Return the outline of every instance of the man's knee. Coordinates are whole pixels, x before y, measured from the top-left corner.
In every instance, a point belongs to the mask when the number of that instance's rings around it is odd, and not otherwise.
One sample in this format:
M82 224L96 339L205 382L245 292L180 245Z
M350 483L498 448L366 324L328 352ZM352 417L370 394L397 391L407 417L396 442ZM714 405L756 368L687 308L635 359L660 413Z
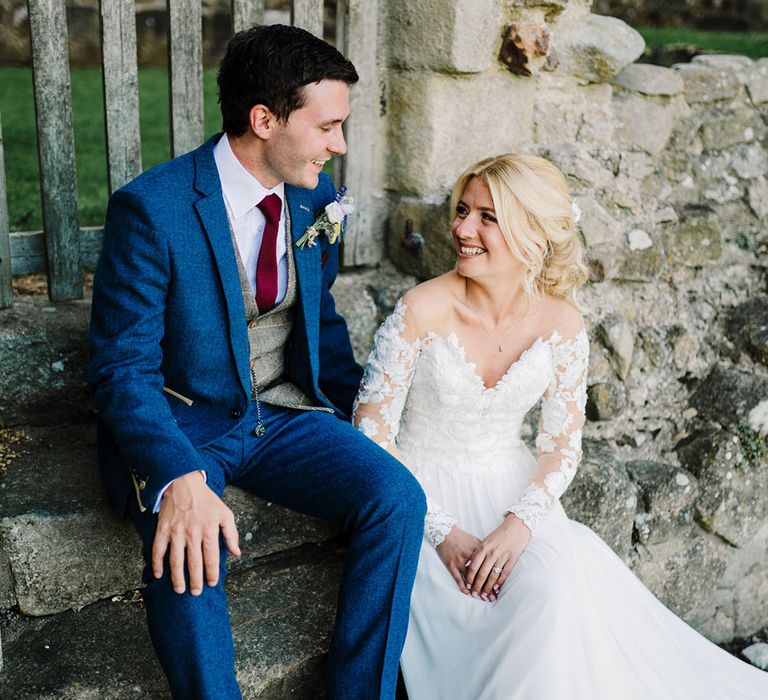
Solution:
M411 472L393 458L388 460L387 467L382 470L381 478L376 480L376 498L388 516L404 519L421 523L426 512L426 498L420 485Z

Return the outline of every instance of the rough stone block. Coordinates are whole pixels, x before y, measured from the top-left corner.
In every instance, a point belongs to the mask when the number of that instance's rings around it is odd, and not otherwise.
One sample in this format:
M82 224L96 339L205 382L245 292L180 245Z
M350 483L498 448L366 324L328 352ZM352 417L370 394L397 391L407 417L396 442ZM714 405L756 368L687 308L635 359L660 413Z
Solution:
M764 177L760 177L748 187L748 198L750 207L757 217L763 220L768 220L768 180Z
M760 58L754 65L751 70L747 75L745 83L751 100L755 105L761 105L768 102L768 58Z
M419 3L414 3L407 0L394 0L388 7L389 36L391 44L389 53L394 67L410 70L429 70L447 73L478 73L490 67L494 59L494 47L497 41L499 28L499 5L493 0L425 0Z
M30 429L24 450L8 464L0 483L0 501L2 546L12 571L14 586L13 594L23 612L34 615L52 614L70 608L79 608L96 600L139 586L142 562L138 537L128 523L119 521L108 505L99 479L94 446L95 428L87 424L43 429ZM326 541L338 532L326 522L304 516L265 502L234 488L225 490L225 500L235 514L243 554L239 559L229 558L230 568L246 568L260 557L311 542Z
M664 229L664 248L668 262L673 266L700 267L715 264L722 256L722 237L718 223L711 210L705 207L690 207L682 210L680 222Z
M509 26L503 39L499 59L514 75L531 76L545 65L546 58L549 54L550 41L551 35L545 24L516 22Z
M760 621L768 620L768 568L764 560L755 564L750 571L743 576L736 586L736 616L735 635L739 637L747 637L756 632L760 629ZM767 551L764 556L768 556Z
M602 248L615 248L621 245L622 239L620 225L594 197L584 195L576 198L577 203L582 212L582 216L579 227L583 235L589 251Z
M710 103L733 98L740 94L743 89L741 81L731 66L715 68L699 62L677 64L673 67L682 77L684 84L684 97L689 104L700 103Z
M697 629L711 616L717 585L726 567L729 548L714 537L706 534L693 524L678 531L677 537L655 544L636 546L632 566L635 573L651 591L671 610Z
M504 152L516 151L531 140L534 82L507 74L486 74L469 78L397 71L390 74L390 95L388 104L390 127L399 137L393 141L389 159L388 187L404 194L414 194L434 200L435 196L444 196L464 169L481 158Z
M743 650L742 655L746 658L755 666L765 671L768 671L768 643L761 642L753 644Z
M650 246L640 247L633 247L630 239L629 249L623 256L621 263L613 276L614 279L625 281L639 282L650 281L657 278L665 266L663 255L657 242L652 240Z
M250 571L230 576L226 584L236 654L235 671L244 697L265 700L321 697L324 689L324 659L330 640L343 561L338 550L304 550L292 556L269 561ZM150 642L144 610L137 597L129 596L95 604L77 612L67 612L53 617L18 620L12 628L13 638L6 645L6 666L0 677L0 697L125 700L133 698L171 698L167 684ZM125 653L128 639L131 651Z
M764 626L764 622L768 617L768 524L765 524L754 538L734 552L729 559L728 567L723 577L723 584L729 586L733 592L734 600L734 628L732 636L747 637L756 632Z
M645 42L639 33L617 18L591 14L588 14L575 20L558 22L552 29L552 38L553 53L559 62L557 70L592 82L604 82L611 79L641 55L645 47Z
M446 200L440 204L432 204L420 201L404 200L399 203L390 216L388 228L388 255L402 269L423 280L437 276L451 269L456 264L456 252L450 232L451 221L450 200ZM412 222L412 233L420 235L423 244L419 246L407 245L405 234L408 220Z
M740 145L733 149L731 157L732 167L739 177L746 179L752 179L768 173L768 151L759 143L753 143Z
M558 166L571 183L575 190L587 190L603 188L611 188L615 182L615 176L611 169L589 153L583 148L573 144L566 144L546 149L543 155L551 160L554 164Z
M768 396L768 379L753 372L744 372L716 363L704 379L700 381L690 398L691 407L697 408L700 418L730 427L747 420L751 411Z
M764 365L768 366L768 295L761 294L753 297L730 310L728 318L727 329L728 335L734 343Z
M705 148L715 150L723 150L742 143L749 143L760 140L764 137L766 130L760 115L755 109L745 106L726 111L712 110L705 116L701 130L702 141Z
M13 578L7 554L4 547L0 547L0 610L6 610L17 604L14 588Z
M613 368L619 379L625 380L631 366L634 348L635 333L631 325L618 313L610 313L601 320L597 328L597 334L604 346L609 351Z
M665 148L672 134L676 118L675 111L666 104L661 103L654 98L645 98L636 94L629 94L617 95L614 101L614 111L619 124L616 134L621 144L630 148L639 148L654 156L658 156Z
M586 408L586 414L588 419L594 421L612 420L620 416L626 407L626 396L623 388L615 383L598 383L589 387Z
M536 143L541 146L554 146L577 142L600 144L611 144L614 126L612 106L612 90L610 85L604 84L579 85L577 79L570 76L554 74L541 74L536 77L537 85L534 108L534 135Z
M641 544L654 544L674 538L682 527L691 524L694 513L694 502L699 492L697 480L690 472L669 464L645 460L626 462L626 467L632 479L637 485L639 490L638 509L635 519L635 532Z
M742 439L743 434L705 426L677 450L681 461L697 478L702 492L696 501L697 519L704 527L735 546L741 546L751 540L763 526L768 514L768 458L755 457L746 450Z
M28 513L19 518L4 518L0 523L0 532L11 563L15 585L15 593L20 611L30 615L47 615L71 608L77 609L95 600L141 585L141 561L139 538L127 522L118 522L105 504L103 508L83 514L61 514L54 516L46 514Z
M615 85L627 90L651 96L673 96L682 93L684 89L684 83L679 73L669 68L648 64L634 63L629 65L610 81Z
M632 524L637 502L636 490L628 478L625 468L616 460L611 451L606 445L593 440L584 440L584 455L576 476L562 498L562 502L568 516L590 527L622 558L626 559L631 542Z
M721 223L723 239L736 244L741 248L750 249L754 241L758 241L765 230L764 227L751 209L746 198L720 205L716 209L718 218Z
M88 301L51 304L45 297L17 297L14 307L0 311L0 425L10 426L72 420L93 415L93 404L84 380L87 358L87 331L90 309Z
M748 57L743 55L729 54L715 54L703 53L694 57L692 61L695 64L700 64L719 69L730 69L741 73L752 68L755 63Z
M672 349L672 363L675 368L680 371L687 370L691 365L700 355L700 345L697 335L683 325L679 324L674 324L668 329L667 336L668 343Z

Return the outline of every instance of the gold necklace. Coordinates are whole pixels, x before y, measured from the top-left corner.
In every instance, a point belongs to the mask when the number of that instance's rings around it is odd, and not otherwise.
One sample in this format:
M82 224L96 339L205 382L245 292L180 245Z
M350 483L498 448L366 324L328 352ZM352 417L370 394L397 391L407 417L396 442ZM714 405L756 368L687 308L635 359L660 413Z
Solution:
M485 332L498 348L499 353L503 353L503 345L488 328L481 314L474 304L469 299L465 294L465 301L473 310L475 312L482 327ZM503 338L504 341L508 337L512 330L516 328L525 317L526 313L523 313L519 319L508 329Z

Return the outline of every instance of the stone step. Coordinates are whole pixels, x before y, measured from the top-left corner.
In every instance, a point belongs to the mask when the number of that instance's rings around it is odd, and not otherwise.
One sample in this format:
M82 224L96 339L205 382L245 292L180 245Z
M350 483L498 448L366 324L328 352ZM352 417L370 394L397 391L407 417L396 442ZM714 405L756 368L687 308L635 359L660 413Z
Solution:
M60 423L86 418L94 413L94 406L85 383L85 370L87 359L87 331L90 313L89 300L52 304L43 296L24 295L14 297L14 307L0 311L0 427L28 424Z
M333 626L337 591L343 565L343 553L337 546L308 544L293 551L261 559L255 567L229 576L226 585L236 653L236 672L244 697L277 700L323 697L323 666ZM71 611L45 618L30 618L7 613L0 621L5 664L0 673L0 698L28 699L103 700L128 700L132 698L167 698L171 696L150 642L140 595L136 593L94 603L77 612Z
M142 563L139 539L129 522L122 522L114 515L100 481L95 454L95 425L91 422L57 426L32 426L0 430L0 611L15 606L26 615L49 615L69 609L77 609L101 599L140 587ZM327 522L301 515L261 500L236 488L225 489L225 500L235 514L243 556L229 561L230 569L240 570L251 566L261 557L309 543L325 542L336 537L337 531Z

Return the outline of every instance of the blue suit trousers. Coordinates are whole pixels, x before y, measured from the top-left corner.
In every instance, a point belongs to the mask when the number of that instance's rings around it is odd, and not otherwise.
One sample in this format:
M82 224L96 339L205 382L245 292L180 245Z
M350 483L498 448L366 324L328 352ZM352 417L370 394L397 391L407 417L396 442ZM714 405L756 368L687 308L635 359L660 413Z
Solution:
M394 699L399 659L407 627L410 596L422 538L426 498L414 477L395 459L347 423L326 412L295 410L261 404L266 434L256 438L252 432L257 422L255 404L251 405L244 419L230 432L199 450L206 467L208 485L220 496L226 484L233 484L266 500L337 523L350 538L327 668L327 698L337 700ZM149 563L158 516L147 511L141 513L133 499L128 511L142 539L145 560L144 595L151 638L175 698L223 700L241 698L234 671L234 651L224 588L226 552L222 552L219 584L214 587L205 586L202 595L176 594L171 587L167 555L162 578L154 579Z

